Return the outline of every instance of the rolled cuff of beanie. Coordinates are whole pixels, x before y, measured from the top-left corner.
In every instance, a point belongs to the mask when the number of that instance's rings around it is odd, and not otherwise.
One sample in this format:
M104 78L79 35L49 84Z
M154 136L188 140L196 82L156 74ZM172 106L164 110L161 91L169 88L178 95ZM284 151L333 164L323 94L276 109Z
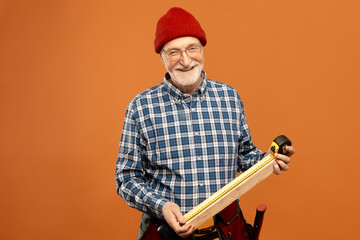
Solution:
M180 27L182 27L181 32L179 32L179 30L175 28L170 28L165 29L161 32L160 32L158 37L156 40L155 45L155 49L156 53L160 53L161 50L164 45L168 42L172 40L177 38L189 36L198 38L202 44L204 46L205 46L207 42L206 37L204 32L191 25L185 25ZM197 32L198 30L198 34L194 34L194 32Z

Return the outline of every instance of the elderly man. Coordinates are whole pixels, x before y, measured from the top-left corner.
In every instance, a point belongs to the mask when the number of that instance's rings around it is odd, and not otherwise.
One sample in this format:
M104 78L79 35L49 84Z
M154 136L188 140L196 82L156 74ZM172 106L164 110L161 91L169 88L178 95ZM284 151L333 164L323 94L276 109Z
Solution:
M246 121L243 104L235 89L225 84L208 79L203 69L204 63L203 51L207 42L205 33L198 22L191 14L180 8L172 8L158 20L155 38L155 50L159 55L167 70L163 82L137 95L128 105L121 138L116 171L117 192L128 204L144 213L138 238L141 239L151 223L165 220L179 236L186 237L192 234L195 230L191 224L185 225L186 219L182 216L236 177L238 172L244 171L263 158L266 153L260 151L253 144ZM287 146L288 156L277 154L273 172L277 174L288 169L289 157L295 150Z

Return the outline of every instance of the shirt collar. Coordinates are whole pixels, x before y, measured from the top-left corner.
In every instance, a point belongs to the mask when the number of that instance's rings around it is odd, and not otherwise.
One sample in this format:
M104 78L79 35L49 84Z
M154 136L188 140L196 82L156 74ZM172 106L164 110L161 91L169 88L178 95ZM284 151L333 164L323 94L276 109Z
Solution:
M169 82L170 76L168 72L167 72L164 77L164 82L165 88L171 96L172 96L178 99L183 99L189 97L191 95L179 89L175 86ZM205 93L206 91L207 81L206 72L203 70L202 69L201 76L203 79L198 89L192 94L193 96L198 94L199 95L202 97Z

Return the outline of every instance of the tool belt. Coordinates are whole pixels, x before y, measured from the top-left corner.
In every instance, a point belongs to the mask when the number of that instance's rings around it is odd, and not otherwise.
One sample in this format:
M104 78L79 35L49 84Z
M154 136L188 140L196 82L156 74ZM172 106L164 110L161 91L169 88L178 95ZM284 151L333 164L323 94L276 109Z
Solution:
M201 226L190 236L185 239L190 240L217 240L215 239L224 240L251 240L251 234L252 226L246 223L238 202L239 201L235 201L212 218L212 223L206 226ZM143 240L182 240L184 239L177 235L169 225L163 220L152 218L150 222L149 226L142 239Z

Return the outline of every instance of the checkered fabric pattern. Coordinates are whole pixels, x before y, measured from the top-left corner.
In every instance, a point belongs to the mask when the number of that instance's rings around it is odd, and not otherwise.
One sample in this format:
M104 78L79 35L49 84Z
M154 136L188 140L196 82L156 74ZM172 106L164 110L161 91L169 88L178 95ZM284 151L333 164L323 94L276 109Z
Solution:
M197 91L190 95L179 90L168 81L169 75L165 75L164 82L149 89L136 96L128 105L124 122L116 167L116 181L118 194L132 207L136 208L143 212L162 218L161 210L166 201L172 201L179 205L183 215L236 177L238 171L246 170L263 157L264 153L260 151L253 145L250 133L245 118L244 108L241 99L235 89L225 84L208 79L203 71L204 80Z

